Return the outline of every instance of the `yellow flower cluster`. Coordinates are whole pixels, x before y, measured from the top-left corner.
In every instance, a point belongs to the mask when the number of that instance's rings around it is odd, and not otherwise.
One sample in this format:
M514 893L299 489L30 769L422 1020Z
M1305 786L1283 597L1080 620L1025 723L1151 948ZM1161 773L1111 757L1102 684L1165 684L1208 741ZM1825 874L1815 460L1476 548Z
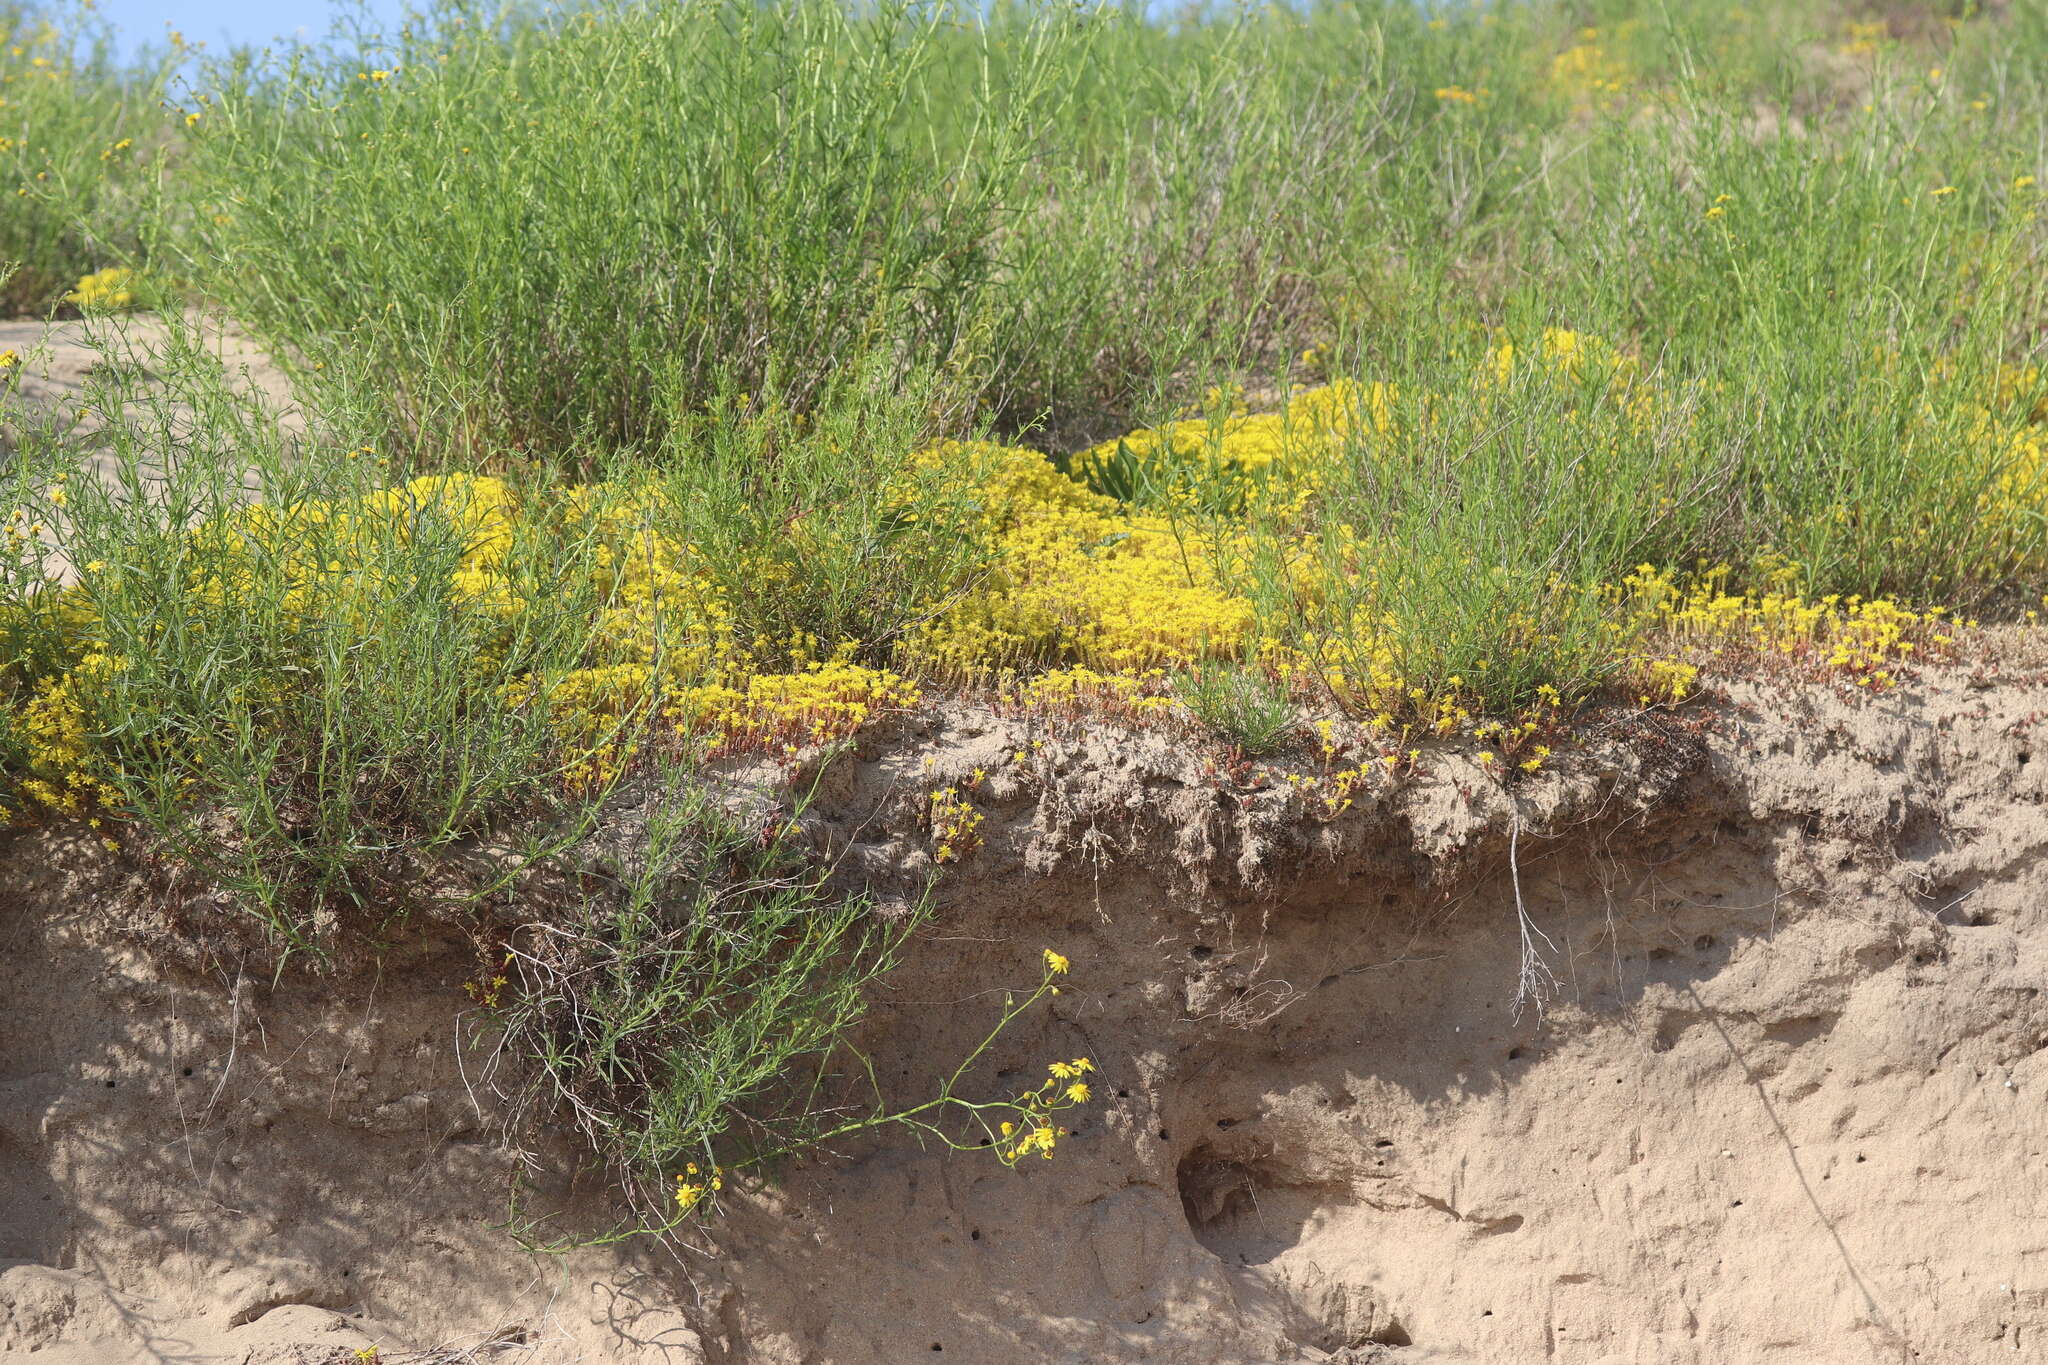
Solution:
M824 658L798 659L786 672L759 669L737 641L722 593L687 548L653 530L649 492L593 486L527 505L508 483L485 475L426 476L352 497L243 507L192 528L189 595L195 612L258 611L294 624L310 642L337 624L369 629L379 602L431 563L446 565L452 603L498 633L471 667L481 679L502 662L506 644L523 623L578 595L594 604L583 666L552 676L526 675L502 686L508 704L543 707L563 752L563 775L571 789L596 789L619 775L635 755L633 720L652 706L675 732L718 752L794 748L846 738L883 712L915 705L919 690L899 673L853 663L851 642ZM25 791L44 806L71 815L113 795L89 761L100 695L117 664L95 648L94 569L89 564L86 583L61 590L59 601L78 659L67 671L39 682L14 722L27 747ZM566 542L576 551L544 575L519 562L522 555ZM9 527L15 542L25 543L38 528ZM258 683L283 689L292 680L278 676Z
M41 680L30 700L22 707L16 726L25 747L27 772L19 784L24 794L62 815L81 816L97 805L111 804L117 799L91 743L97 729L97 694L122 666L119 660L102 651L88 653L66 673Z
M1897 669L1926 647L1951 644L1942 607L1915 613L1890 600L1834 595L1808 598L1791 589L1744 594L1726 590L1729 569L1721 565L1682 584L1647 564L1626 578L1617 596L1622 611L1646 633L1721 650L1736 646L1761 654L1793 657L1849 675L1860 686L1881 690L1897 682ZM1683 697L1697 674L1697 666L1674 659L1645 659L1642 666L1651 686L1643 699ZM1789 570L1777 576L1789 581Z
M1276 412L1251 413L1238 395L1213 391L1202 413L1105 442L1072 459L1073 474L1097 487L1153 493L1153 501L1256 506L1265 513L1299 510L1301 495L1316 488L1323 464L1351 435L1384 437L1393 427L1396 392L1390 385L1342 380L1328 385L1295 389Z
M675 1175L675 1189L673 1197L678 1209L679 1216L686 1216L694 1212L709 1198L723 1189L722 1168L714 1165L708 1176L702 1174L697 1163L686 1163L685 1173Z
M1198 543L1166 515L1132 511L1060 473L1037 451L951 444L919 458L957 461L958 473L982 490L982 517L998 554L984 585L918 631L909 642L909 658L955 677L1024 664L1072 662L1108 672L1128 672L1238 651L1254 620L1251 602L1220 587L1214 548Z
M1312 802L1311 809L1325 819L1334 819L1353 807L1356 792L1373 776L1370 762L1362 762L1352 766L1339 767L1318 776L1287 772L1284 777L1290 789ZM1397 759L1388 759L1386 765L1390 771Z
M784 673L752 673L739 684L711 683L684 690L673 714L683 733L710 737L715 751L774 749L789 750L848 738L885 711L908 709L921 699L920 689L897 672L852 663L850 643L830 658Z
M1162 689L1166 672L1157 668L1128 672L1104 672L1078 665L1045 670L1020 679L1010 678L1003 694L1006 703L1035 714L1064 716L1071 719L1100 715L1121 715L1134 720L1173 709L1176 700Z
M1639 362L1595 336L1553 327L1523 345L1496 338L1463 392L1407 395L1386 384L1345 381L1293 390L1273 412L1252 413L1237 394L1211 393L1201 412L1082 451L1066 472L1035 450L957 441L903 454L883 476L909 517L934 490L968 504L991 559L963 593L931 604L895 649L896 670L857 660L858 641L741 639L733 594L780 585L801 594L796 556L778 556L743 583L726 580L671 531L655 485L625 481L529 491L488 475L433 475L330 499L237 508L190 531L194 609L280 613L312 638L370 618L401 576L439 565L454 609L475 615L482 652L468 663L508 703L546 716L569 788L598 790L621 775L650 737L701 753L782 753L849 738L884 714L918 704L917 673L994 685L996 702L1041 714L1115 714L1137 722L1174 707L1170 671L1217 659L1265 671L1290 695L1334 698L1394 738L1380 760L1394 767L1409 736L1472 736L1527 773L1543 766L1530 732L1481 733L1479 691L1400 633L1401 586L1380 546L1349 525L1318 525L1318 499L1341 461L1391 461L1461 404L1494 405L1527 384L1567 384L1630 431L1685 409L1644 379ZM1766 592L1731 592L1726 568L1682 577L1648 565L1608 589L1603 648L1627 664L1644 704L1682 699L1695 684L1700 650L1738 648L1801 658L1883 689L1915 653L1945 642L1940 614L1855 598L1801 596L1788 572ZM70 670L17 689L13 730L26 752L27 793L50 809L76 814L111 795L91 756L98 698L120 665L96 645L93 594L116 581L91 563L80 585L62 590L74 644ZM1938 433L1964 439L1993 463L1979 515L2012 530L2013 553L2045 558L2036 527L2048 470L2040 375L2014 367ZM1561 579L1535 586L1541 602L1501 576L1500 601L1524 603L1492 625L1497 661L1544 639L1580 588ZM583 654L566 668L504 679L513 642L567 603L582 611ZM979 815L957 789L931 797L931 830L941 863L961 859L978 841ZM1260 632L1249 591L1254 563L1300 612L1288 639ZM1370 766L1338 767L1326 736L1325 773L1311 794L1331 816L1347 808ZM40 527L13 524L7 542L22 554ZM1591 422L1589 407L1563 404L1556 419ZM1475 583L1509 571L1473 561Z
M1627 62L1617 55L1598 29L1590 27L1579 30L1576 41L1552 58L1551 80L1565 95L1581 108L1605 105L1624 90L1633 74ZM1625 42L1639 26L1639 21L1631 20L1618 25L1607 38Z
M997 1157L1007 1166L1014 1167L1020 1160L1035 1154L1050 1161L1058 1141L1068 1133L1051 1119L1054 1114L1089 1101L1093 1093L1085 1078L1096 1069L1088 1057L1079 1057L1070 1061L1049 1063L1047 1079L1035 1089L1022 1092L1009 1106L1018 1118L1001 1122L998 1127ZM1066 970L1066 960L1047 950L1047 959L1059 964L1048 969L1056 973Z
M64 295L64 302L87 309L115 309L129 306L134 300L135 272L125 267L110 267L80 277L76 289Z
M940 864L957 861L982 843L980 828L984 821L983 814L952 785L932 793L930 799L930 816L931 836L935 845L934 860Z
M1891 39L1890 24L1888 20L1858 21L1851 20L1846 23L1846 41L1837 49L1844 55L1860 56L1873 54Z

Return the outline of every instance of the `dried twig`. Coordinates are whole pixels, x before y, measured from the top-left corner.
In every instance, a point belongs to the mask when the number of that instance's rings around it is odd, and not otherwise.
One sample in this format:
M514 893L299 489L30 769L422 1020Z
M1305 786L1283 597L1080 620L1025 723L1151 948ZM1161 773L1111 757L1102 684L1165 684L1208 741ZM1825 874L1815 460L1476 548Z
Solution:
M1555 942L1532 922L1524 900L1519 875L1518 852L1520 817L1518 806L1511 806L1510 843L1509 857L1511 878L1518 919L1521 947L1517 986L1512 1018L1519 1023L1525 1008L1533 1007L1538 1021L1542 1021L1547 1003L1556 993L1559 982L1538 946L1555 953Z

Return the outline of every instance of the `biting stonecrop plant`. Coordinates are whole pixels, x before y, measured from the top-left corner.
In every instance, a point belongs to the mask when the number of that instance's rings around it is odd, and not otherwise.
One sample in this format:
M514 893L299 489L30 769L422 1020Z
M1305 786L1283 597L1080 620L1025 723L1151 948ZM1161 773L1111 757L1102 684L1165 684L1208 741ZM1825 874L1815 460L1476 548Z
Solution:
M964 797L957 786L949 786L933 792L929 799L933 861L938 864L957 862L979 847L983 840L980 828L985 818L971 801Z

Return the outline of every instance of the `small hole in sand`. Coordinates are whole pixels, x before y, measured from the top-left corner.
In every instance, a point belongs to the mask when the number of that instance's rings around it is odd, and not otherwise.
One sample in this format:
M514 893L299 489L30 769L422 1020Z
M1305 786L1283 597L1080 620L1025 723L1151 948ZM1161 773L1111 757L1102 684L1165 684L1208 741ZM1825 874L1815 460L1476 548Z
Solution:
M192 1067L187 1066L182 1069L182 1076L189 1078L194 1074Z
M1509 1049L1507 1056L1508 1061L1513 1061L1520 1060L1524 1055L1523 1050L1519 1047Z
M1694 940L1694 948L1698 951L1706 951L1715 947L1717 941L1712 934L1702 934Z
M1228 1118L1221 1118L1216 1121L1216 1127L1220 1129L1227 1129L1235 1125L1236 1120Z
M970 1241L979 1241L982 1235L981 1230L977 1228L970 1231Z
M1119 1089L1116 1093L1117 1098L1123 1099L1129 1097L1129 1090Z
M116 1088L117 1084L115 1080L111 1079L105 1082L105 1087L111 1089Z
M931 1349L934 1352L939 1352L943 1350L942 1344L936 1342L932 1344Z
M1732 1201L1731 1207L1738 1208L1743 1206L1743 1201L1739 1200Z
M1205 960L1213 955L1214 950L1210 946L1198 944L1189 949L1189 956L1198 961Z
M1162 1141L1171 1141L1168 1129L1161 1128L1158 1132L1158 1139Z

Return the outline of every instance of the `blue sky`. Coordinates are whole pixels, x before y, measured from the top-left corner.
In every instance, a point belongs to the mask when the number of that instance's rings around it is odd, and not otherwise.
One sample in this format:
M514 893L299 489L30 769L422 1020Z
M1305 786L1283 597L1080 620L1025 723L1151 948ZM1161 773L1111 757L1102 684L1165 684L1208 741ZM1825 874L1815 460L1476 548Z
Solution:
M261 44L275 37L316 39L325 35L338 10L333 0L99 0L93 8L119 27L125 52L163 38L167 21L193 42L204 42L214 51L230 43ZM404 7L401 0L371 0L363 7L375 18L393 21Z

